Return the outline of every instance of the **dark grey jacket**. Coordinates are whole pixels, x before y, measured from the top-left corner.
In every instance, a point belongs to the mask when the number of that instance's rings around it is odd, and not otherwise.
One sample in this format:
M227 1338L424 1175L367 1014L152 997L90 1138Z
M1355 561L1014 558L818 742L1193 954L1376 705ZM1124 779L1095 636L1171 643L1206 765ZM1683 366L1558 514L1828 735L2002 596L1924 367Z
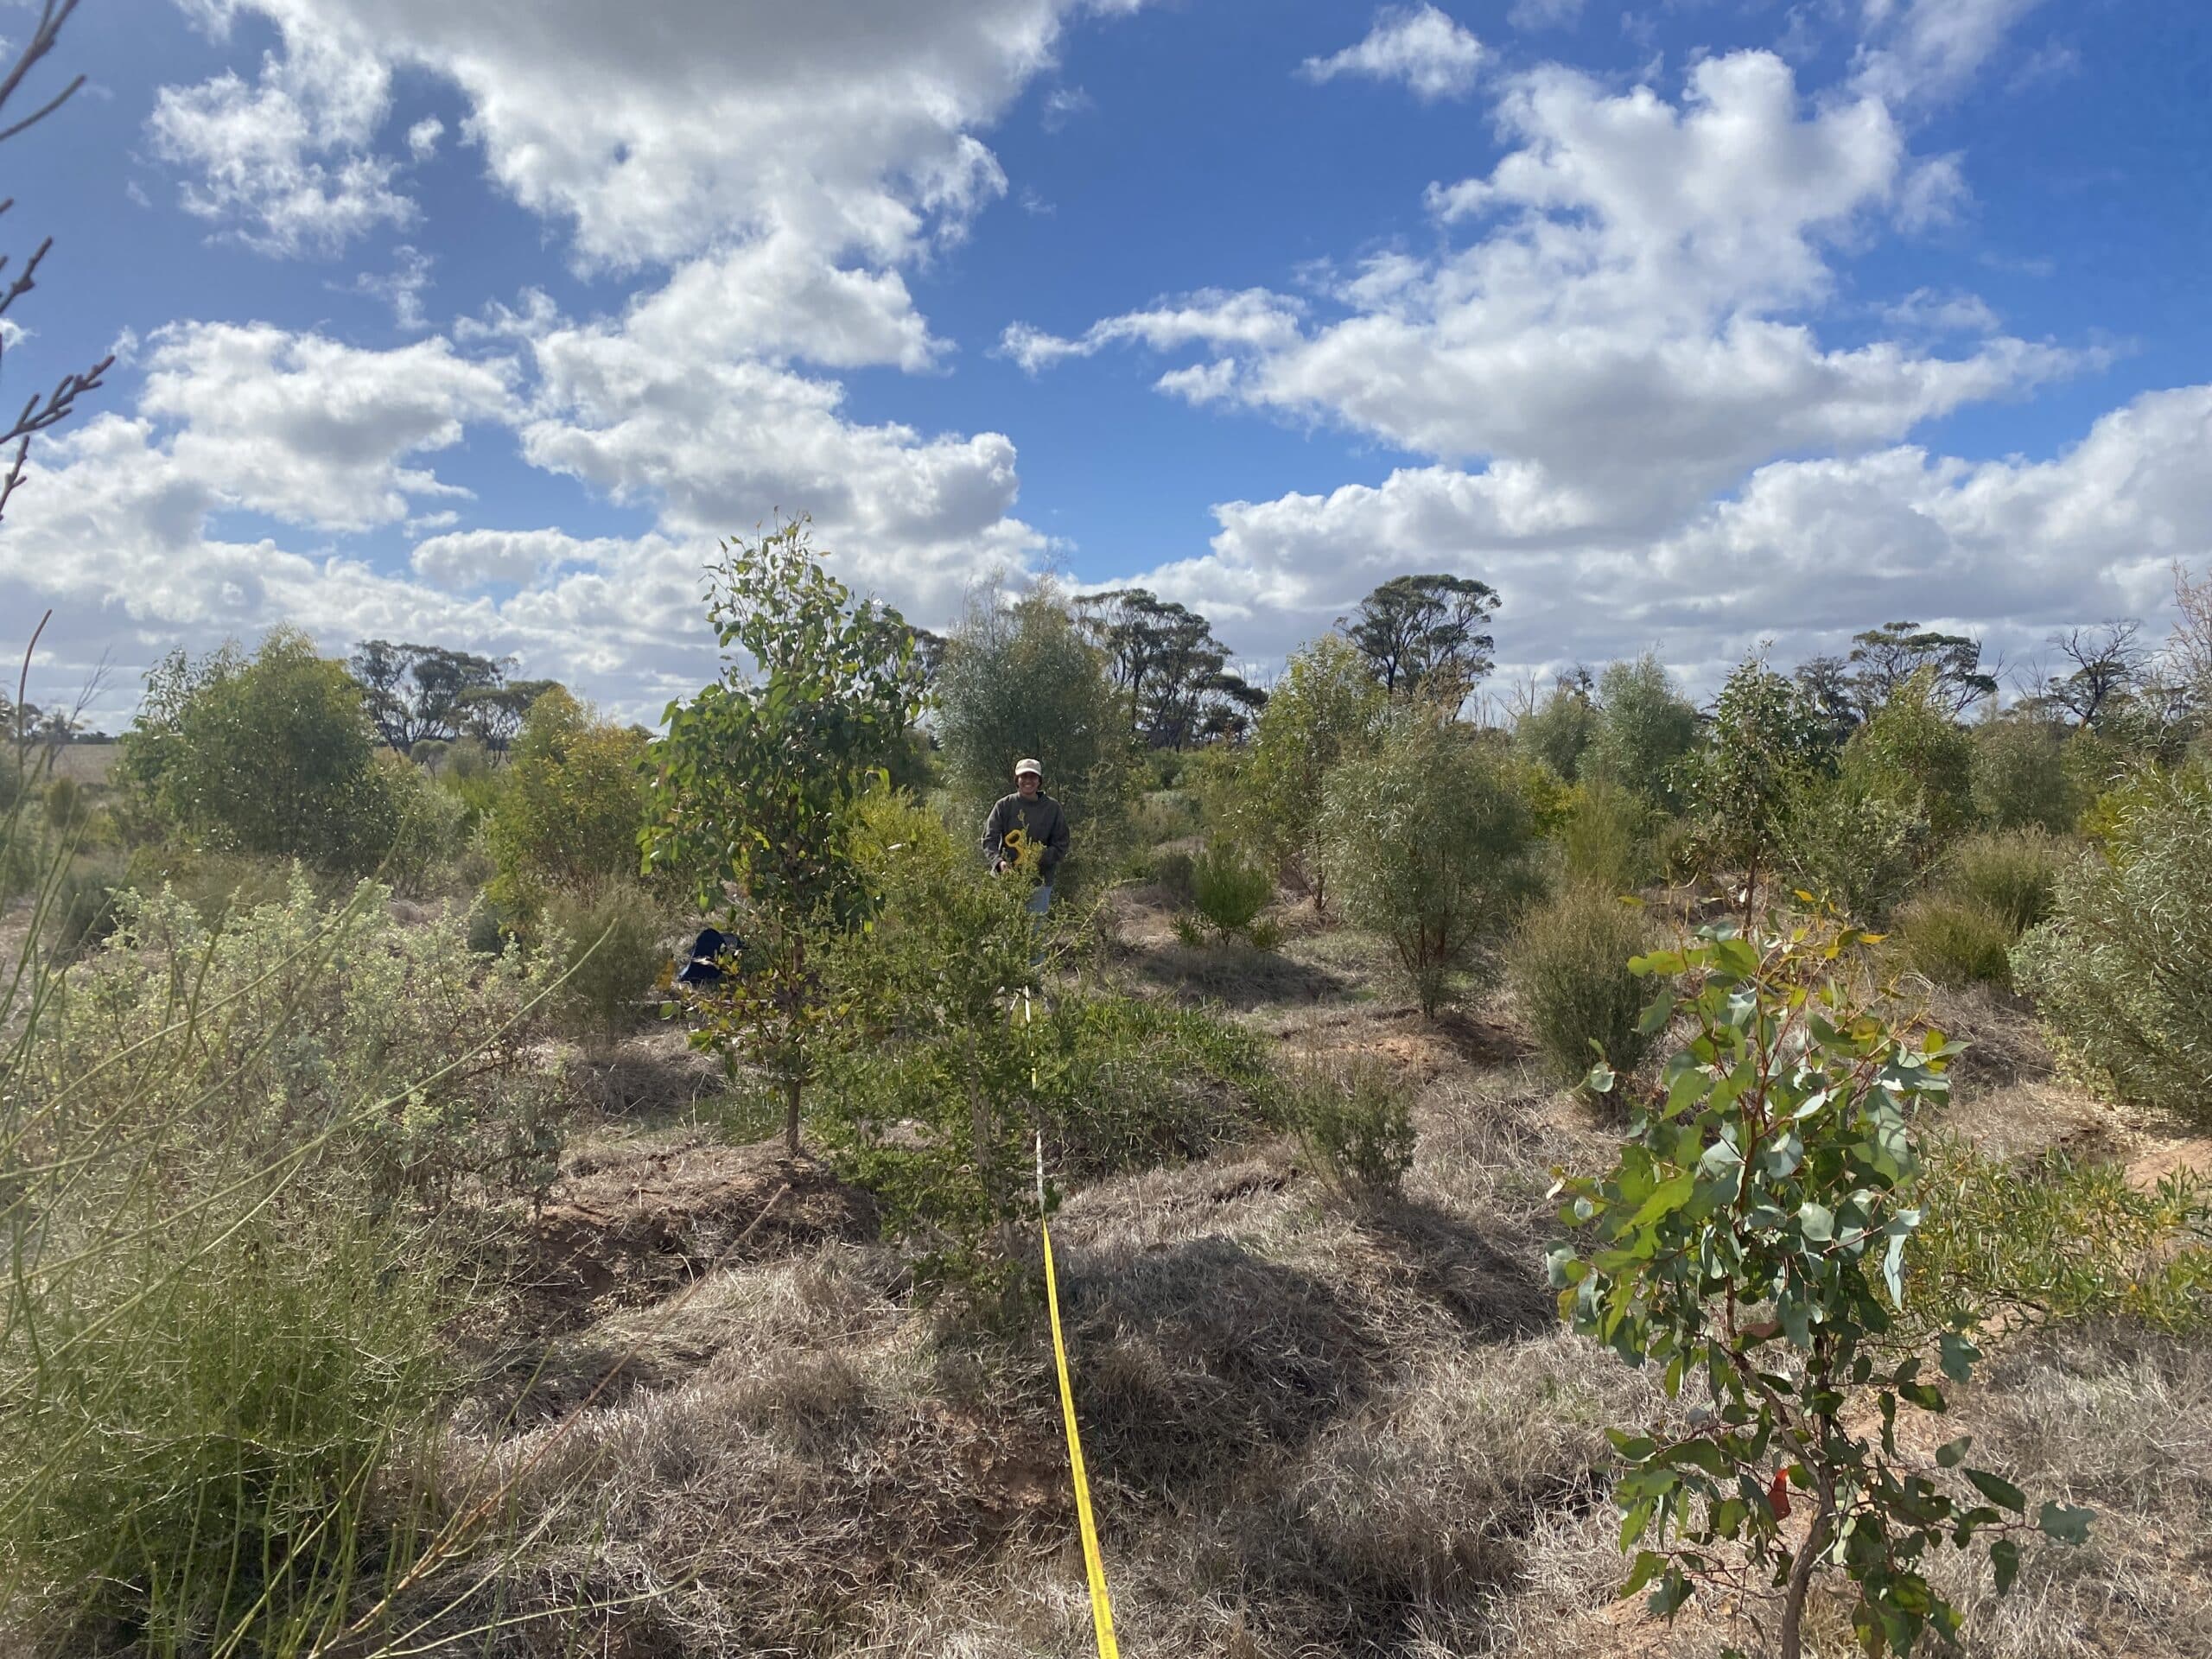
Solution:
M987 856L995 860L1004 855L1004 838L1008 830L1020 826L1027 840L1042 845L1040 868L1048 877L1069 851L1070 836L1066 815L1058 802L1040 791L1033 800L1026 800L1017 792L1007 795L995 804L986 822L981 845Z

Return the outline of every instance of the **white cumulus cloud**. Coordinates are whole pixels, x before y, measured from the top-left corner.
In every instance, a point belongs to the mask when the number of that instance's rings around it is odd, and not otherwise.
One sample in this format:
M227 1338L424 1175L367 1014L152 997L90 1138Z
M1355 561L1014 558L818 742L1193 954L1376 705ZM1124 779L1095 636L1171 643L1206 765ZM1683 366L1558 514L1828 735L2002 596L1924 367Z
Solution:
M1300 70L1309 81L1324 82L1345 75L1403 82L1422 100L1463 97L1473 90L1486 51L1473 34L1432 3L1415 7L1387 8L1377 14L1369 34L1357 42L1328 56L1308 58Z

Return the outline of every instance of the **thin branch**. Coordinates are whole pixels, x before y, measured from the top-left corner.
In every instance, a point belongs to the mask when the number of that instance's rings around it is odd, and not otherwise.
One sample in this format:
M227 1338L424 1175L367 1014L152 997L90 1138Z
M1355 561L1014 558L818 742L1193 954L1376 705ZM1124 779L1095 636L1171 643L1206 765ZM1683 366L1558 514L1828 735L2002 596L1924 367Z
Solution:
M20 55L3 79L0 79L0 108L16 93L28 72L52 49L61 28L76 9L80 0L44 0L41 19ZM83 85L85 78L80 75L53 99L31 116L0 132L0 140L12 137L53 112Z

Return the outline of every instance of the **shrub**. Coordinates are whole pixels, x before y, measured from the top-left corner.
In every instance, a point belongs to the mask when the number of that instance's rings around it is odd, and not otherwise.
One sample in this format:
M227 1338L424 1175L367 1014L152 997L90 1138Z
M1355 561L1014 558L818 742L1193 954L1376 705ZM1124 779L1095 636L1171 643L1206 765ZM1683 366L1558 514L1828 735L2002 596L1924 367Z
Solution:
M1898 946L1904 959L1911 969L1938 985L1959 987L1979 982L2009 988L2012 982L2009 953L2018 937L2003 916L1980 903L1938 891L1906 904L1898 916Z
M1305 1065L1286 1080L1284 1109L1290 1128L1323 1179L1346 1192L1395 1195L1414 1162L1417 1137L1407 1096L1382 1064L1373 1059L1341 1059Z
M52 1592L39 1612L59 1651L100 1651L134 1631L149 1652L296 1652L336 1638L359 1608L362 1580L395 1580L412 1547L404 1485L390 1466L400 1446L424 1437L442 1402L435 1266L416 1239L331 1211L283 1209L200 1215L100 1251L100 1269L19 1280L0 1333L0 1382L9 1400L0 1478L0 1549L15 1573Z
M1695 744L1700 726L1695 708L1676 690L1670 676L1655 657L1648 654L1634 662L1616 662L1606 668L1599 678L1597 721L1577 766L1577 779L1601 779L1633 791L1662 807L1671 807L1680 798L1681 765Z
M1913 808L1884 794L1870 793L1855 779L1847 778L1808 783L1789 812L1783 855L1789 880L1853 920L1869 925L1881 925L1910 891L1921 874L1929 839L1929 826Z
M1582 757L1595 735L1599 717L1586 675L1579 680L1563 677L1542 702L1522 716L1513 728L1514 746L1527 757L1546 766L1560 779L1570 783L1576 782Z
M1529 806L1513 781L1510 763L1462 726L1411 712L1400 716L1372 752L1344 760L1328 779L1323 823L1327 866L1352 919L1384 933L1425 1014L1433 1017L1454 976L1478 971L1489 965L1489 945L1508 924L1514 906L1531 884L1532 824Z
M1347 756L1371 743L1381 722L1387 701L1358 649L1333 632L1292 655L1284 676L1258 716L1238 826L1254 846L1266 849L1278 872L1304 876L1310 887L1317 912L1326 908L1326 873L1319 835L1327 775Z
M387 856L396 828L397 807L387 776L376 764L376 740L357 684L340 663L320 658L306 635L279 629L251 659L231 646L194 664L175 652L148 675L146 698L122 745L118 770L128 791L194 847L307 863L316 869L349 874L372 869Z
M1192 866L1193 901L1199 913L1219 937L1248 936L1253 922L1274 896L1274 884L1266 870L1248 859L1241 849L1225 839L1216 837L1209 842Z
M1034 1218L1033 1137L1044 1134L1055 1173L1077 1176L1198 1154L1268 1117L1267 1077L1258 1039L1198 1012L1084 993L1066 992L1047 1005L1039 931L1016 887L985 876L934 816L899 798L871 798L857 846L882 906L874 927L836 943L826 965L829 995L849 1014L821 1054L819 1135L836 1166L879 1194L888 1227L919 1249L925 1276L939 1282L991 1284L1014 1269L1012 1223Z
M1024 756L1035 756L1046 768L1046 790L1068 810L1074 840L1069 863L1108 853L1119 840L1136 775L1127 702L1109 680L1104 656L1089 643L1065 604L1050 584L1040 584L1009 605L995 593L977 595L950 635L931 690L947 779L962 810L979 825L988 804L1009 791L1012 763Z
M394 826L391 844L378 870L382 879L404 897L421 897L452 889L468 842L468 816L465 803L410 762L388 752L378 759L393 804Z
M1569 799L1567 810L1554 837L1560 849L1563 872L1569 879L1618 893L1637 891L1658 874L1660 861L1656 839L1661 816L1645 796L1604 779L1592 779L1576 785Z
M1198 833L1203 815L1198 797L1180 790L1160 790L1145 795L1138 804L1131 826L1131 840L1140 847L1153 848L1163 842L1184 838Z
M1973 836L1955 845L1945 857L1938 879L1942 890L1963 901L1978 906L2002 919L2013 940L2049 917L2060 877L2078 855L2079 843L2069 843L2037 829Z
M1967 830L1975 817L1971 795L1974 744L1937 694L1932 670L1922 669L1896 690L1853 736L1843 753L1844 777L1866 796L1891 801L1925 819L1937 844L1946 844Z
M115 933L72 973L48 1004L31 1058L34 1087L66 1088L78 1129L168 1122L181 1173L215 1147L255 1168L297 1160L300 1179L377 1212L404 1205L434 1211L459 1196L537 1198L553 1178L562 1084L531 1052L538 1018L530 1007L550 980L547 969L511 952L489 966L468 948L462 920L448 913L429 925L404 926L391 918L386 890L365 882L349 902L326 906L298 876L284 900L234 911L216 926L171 890L125 895Z
M1927 1215L1905 1254L1913 1298L1945 1326L1980 1325L1999 1317L2050 1321L2118 1317L2179 1334L2212 1327L2212 1189L2185 1177L2171 1177L2152 1192L2136 1189L2120 1164L2076 1160L2053 1150L2024 1163L1983 1158L1965 1144L1937 1147L1918 1179Z
M1648 996L1628 963L1650 944L1652 927L1640 906L1626 902L1603 888L1572 883L1550 903L1531 912L1520 927L1509 953L1509 977L1532 1026L1540 1052L1560 1082L1580 1083L1600 1058L1622 1075L1636 1068L1651 1039L1638 1026Z
M58 959L69 962L103 942L113 930L118 918L118 887L111 875L96 870L72 870L57 887L49 903L49 944Z
M639 860L639 836L645 820L646 785L640 766L647 746L644 733L601 720L565 691L556 688L534 702L517 741L486 836L499 873L491 887L494 902L518 921L531 924L550 893L599 888L610 879L637 874Z
M2186 775L2150 779L2120 813L2102 856L2087 856L2059 875L2051 918L2026 935L2012 952L2012 968L2022 988L2034 996L2056 1046L2075 1067L2104 1082L2122 1099L2203 1117L2212 1115L2212 780Z
M2055 722L2029 715L2012 715L1975 727L1971 734L1970 792L1974 814L1984 825L1996 831L2037 829L2062 835L2075 828L2082 804L2064 764L2064 734Z
M1196 861L1189 852L1178 849L1156 852L1151 857L1149 866L1150 879L1181 905L1193 905L1196 899Z
M1743 878L1742 906L1749 915L1758 902L1762 880L1786 865L1795 816L1820 779L1828 758L1827 727L1801 687L1753 657L1732 671L1716 702L1709 741L1688 770L1707 861L1714 873Z
M546 937L563 980L556 998L556 1014L564 1031L580 1040L609 1044L641 1023L658 999L653 995L660 969L668 961L668 922L658 906L633 883L612 880L555 894L543 912ZM472 924L469 944L475 949L479 936Z

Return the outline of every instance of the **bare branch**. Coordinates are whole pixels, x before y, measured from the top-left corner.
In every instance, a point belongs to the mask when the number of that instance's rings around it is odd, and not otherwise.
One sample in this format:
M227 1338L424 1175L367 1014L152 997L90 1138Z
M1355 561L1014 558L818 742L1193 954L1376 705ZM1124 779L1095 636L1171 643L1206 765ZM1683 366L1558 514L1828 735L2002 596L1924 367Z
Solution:
M63 25L76 9L80 0L44 0L41 19L17 59L0 83L0 109L16 92L28 72L50 52ZM52 113L81 87L86 79L81 74L34 114L0 131L0 140L13 137Z

